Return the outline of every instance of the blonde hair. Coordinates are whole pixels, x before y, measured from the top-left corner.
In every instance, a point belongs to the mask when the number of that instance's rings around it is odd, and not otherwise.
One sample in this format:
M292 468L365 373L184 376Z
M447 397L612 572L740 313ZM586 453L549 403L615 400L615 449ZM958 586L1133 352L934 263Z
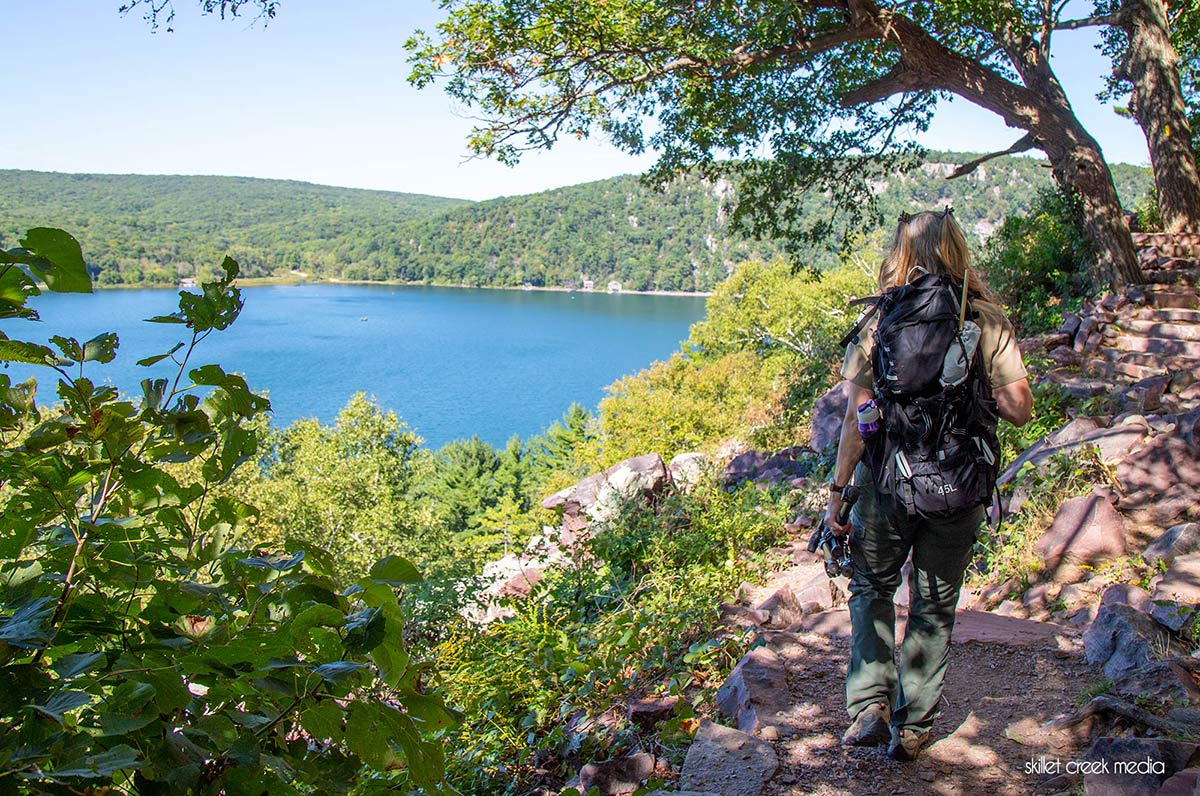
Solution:
M927 211L910 216L905 213L900 216L890 250L880 266L878 285L880 291L908 283L918 276L918 272L947 274L960 286L966 274L969 290L985 300L994 301L993 293L976 270L971 268L970 254L965 237L951 210L947 209L939 212Z

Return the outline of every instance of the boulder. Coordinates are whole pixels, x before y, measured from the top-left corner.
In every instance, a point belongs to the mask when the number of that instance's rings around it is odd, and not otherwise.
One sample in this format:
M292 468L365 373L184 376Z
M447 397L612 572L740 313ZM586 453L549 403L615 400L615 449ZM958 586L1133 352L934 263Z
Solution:
M760 796L766 783L778 768L778 760L771 744L735 729L725 727L703 719L689 748L681 772L679 786L681 790L718 793L722 796Z
M649 696L632 701L628 708L628 718L631 723L644 730L649 730L655 725L670 718L674 714L674 710L679 701L679 696Z
M1190 765L1200 747L1194 744L1155 738L1129 738L1101 737L1096 739L1084 755L1085 760L1096 763L1102 773L1084 773L1084 792L1086 796L1155 796L1165 781Z
M829 445L836 443L839 439L845 416L852 383L844 379L817 400L812 409L812 415L810 439L810 447L819 452Z
M1161 562L1169 567L1178 557L1200 551L1200 521L1175 525L1169 528L1153 542L1147 546L1143 553L1143 560L1152 565L1156 565Z
M1106 676L1113 680L1129 672L1152 663L1156 659L1154 645L1160 632L1152 619L1144 613L1130 606L1118 603L1110 603L1101 606L1094 620L1083 634L1085 656L1089 663L1102 667Z
M759 628L769 623L770 619L769 613L746 606L740 603L720 603L719 608L719 622L724 625L739 628Z
M757 733L766 727L776 725L778 714L789 709L785 660L768 646L760 646L753 649L743 657L717 692L717 705L722 714L734 719L739 730L746 733Z
M1110 428L1101 426L1096 418L1075 418L1065 426L1027 449L1010 464L998 478L998 484L1002 486L1012 480L1026 463L1039 467L1051 457L1057 454L1071 454L1086 445L1095 445L1099 450L1101 459L1106 463L1120 462L1148 437L1148 427L1135 423L1116 425Z
M1094 491L1089 495L1069 499L1062 504L1050 527L1036 542L1034 549L1049 570L1055 570L1063 563L1079 565L1095 564L1125 554L1125 521L1104 495Z
M602 472L591 475L576 484L559 491L545 498L542 502L543 507L550 510L560 509L564 514L586 514L593 520L601 518L596 515L608 515L630 501L639 498L649 498L659 493L668 481L666 465L657 453L651 453L624 460Z
M792 447L775 452L756 450L750 450L736 457L727 465L720 478L721 483L725 486L732 486L748 481L758 483L790 483L793 479L806 477L813 468L814 463L806 448Z
M770 625L777 627L787 627L799 621L804 613L803 607L797 598L790 585L784 583L776 588L756 606L757 611L768 614Z
M710 462L707 455L697 452L680 453L671 459L668 469L672 483L684 491L688 491L697 483Z
M536 566L525 566L519 572L503 583L496 589L495 593L498 598L523 599L528 597L532 589L543 577L543 570Z
M579 781L581 792L586 792L592 788L597 788L600 796L614 796L633 793L641 783L652 775L655 769L655 757L647 753L637 753L628 756L601 762L588 763L580 770Z
M1151 615L1155 620L1174 631L1179 631L1190 621L1200 603L1200 554L1194 554L1177 557L1168 570L1152 581L1153 589L1151 599L1154 605Z
M1049 351L1047 356L1050 360L1058 365L1066 367L1075 366L1079 364L1081 359L1080 354L1074 351L1070 344L1066 344L1057 347Z
M1200 688L1192 674L1200 669L1200 660L1182 657L1168 660L1158 661L1125 674L1112 685L1111 692L1130 699L1147 700L1165 706L1200 705Z
M1101 605L1120 604L1129 606L1138 611L1148 614L1153 606L1150 593L1136 585L1125 583L1121 583L1112 585L1105 589L1101 596Z
M1142 379L1120 391L1116 396L1119 403L1124 407L1144 412L1158 409L1171 381L1171 375L1162 374Z
M1200 768L1193 767L1181 770L1165 780L1155 796L1200 796Z
M1139 522L1167 527L1183 520L1200 520L1200 441L1197 437L1197 426L1200 422L1200 407L1182 415L1175 416L1174 429L1162 433L1129 455L1117 468L1116 475L1124 493L1119 503L1120 509Z

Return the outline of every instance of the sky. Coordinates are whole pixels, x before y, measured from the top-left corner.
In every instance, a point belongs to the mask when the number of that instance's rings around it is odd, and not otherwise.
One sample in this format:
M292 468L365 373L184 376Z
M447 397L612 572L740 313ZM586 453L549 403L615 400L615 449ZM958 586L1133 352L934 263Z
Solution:
M265 27L246 18L230 21L201 15L195 0L178 0L174 32L153 32L139 14L118 15L119 0L0 0L5 19L5 56L0 82L6 120L0 127L0 168L92 173L213 174L301 180L324 184L477 199L529 193L648 169L654 156L630 157L600 140L563 141L550 152L528 154L516 168L468 157L465 142L472 122L436 86L419 91L408 85L405 41L416 28L432 29L441 15L434 0L283 0L277 18ZM1139 128L1094 99L1107 61L1093 49L1093 30L1057 33L1053 64L1079 116L1111 161L1147 165L1147 149ZM958 99L941 107L931 129L917 139L929 148L981 152L1005 149L1021 135L989 113Z

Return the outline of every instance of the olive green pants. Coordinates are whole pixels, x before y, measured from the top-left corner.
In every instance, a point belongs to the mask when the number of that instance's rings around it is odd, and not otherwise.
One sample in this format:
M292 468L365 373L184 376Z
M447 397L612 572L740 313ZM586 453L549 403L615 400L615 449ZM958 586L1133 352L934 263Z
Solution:
M986 510L981 506L946 519L911 518L888 497L875 494L868 469L859 464L856 479L863 491L850 517L853 528L851 542L855 571L850 583L849 605L852 622L852 648L846 683L847 710L852 718L873 702L885 702L893 707L892 726L923 731L930 729L943 688L959 590ZM901 584L901 570L911 551L913 562L908 621L900 652L899 673L894 659L895 631L894 593Z

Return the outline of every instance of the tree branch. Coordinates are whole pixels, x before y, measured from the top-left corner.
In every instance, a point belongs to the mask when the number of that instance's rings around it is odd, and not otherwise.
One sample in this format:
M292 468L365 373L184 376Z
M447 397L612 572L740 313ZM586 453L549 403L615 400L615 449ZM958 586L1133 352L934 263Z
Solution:
M1113 26L1119 24L1119 14L1110 14L1108 15L1097 15L1079 19L1058 21L1054 23L1053 30L1069 30L1097 26Z
M900 63L886 74L859 87L841 96L839 101L843 107L852 107L859 104L879 102L898 93L904 93L922 88L918 77Z
M989 160L1007 155L1030 150L1038 147L1036 138L1032 133L1028 133L1005 150L988 154L963 164L948 175L946 179L952 179L963 176L972 172L979 166Z

